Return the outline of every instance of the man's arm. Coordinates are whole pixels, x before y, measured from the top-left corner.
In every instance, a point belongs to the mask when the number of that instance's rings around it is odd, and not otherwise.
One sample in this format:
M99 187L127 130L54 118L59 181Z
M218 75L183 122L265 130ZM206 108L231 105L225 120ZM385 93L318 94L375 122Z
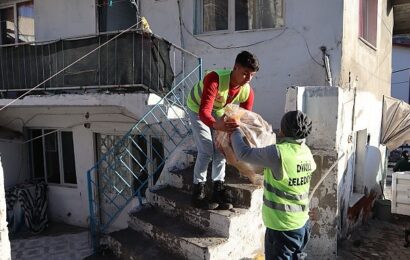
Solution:
M231 137L231 141L232 147L237 159L248 163L260 166L271 169L275 179L279 180L282 179L281 162L279 153L275 145L271 145L263 148L252 148L243 141L243 137L241 132L237 129L232 133Z
M254 92L251 86L249 96L247 100L245 102L241 103L240 102L240 107L245 109L249 111L252 111L253 110L254 98Z
M212 127L213 125L216 121L214 117L213 118L212 113L214 102L214 101L218 92L219 82L219 77L217 73L215 72L211 72L205 76L203 82L204 85L203 90L199 112L199 117L201 121L209 127Z

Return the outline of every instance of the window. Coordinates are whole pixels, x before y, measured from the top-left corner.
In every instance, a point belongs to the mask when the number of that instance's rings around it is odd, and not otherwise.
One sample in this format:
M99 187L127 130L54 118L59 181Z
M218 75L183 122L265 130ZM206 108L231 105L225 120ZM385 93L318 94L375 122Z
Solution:
M118 0L111 0L113 1L105 0L98 0L98 24L100 32L106 32L113 31L124 30L128 28L137 22L137 10L134 5L130 1Z
M359 4L360 12L360 17L359 22L360 20L359 34L360 38L364 40L375 48L377 45L377 28L378 0L360 0Z
M33 1L28 1L24 2L20 2L4 8L0 8L0 44L13 44L21 42L32 42L35 40L34 35L34 10Z
M225 31L235 31L254 30L268 28L274 28L283 26L282 0L197 0L197 16L196 14L197 33L201 33L224 30Z
M37 138L31 142L31 153L33 176L36 179L45 179L48 183L65 184L77 184L76 176L74 152L73 139L72 132L65 131L57 132L56 129L31 129L30 134L31 138Z

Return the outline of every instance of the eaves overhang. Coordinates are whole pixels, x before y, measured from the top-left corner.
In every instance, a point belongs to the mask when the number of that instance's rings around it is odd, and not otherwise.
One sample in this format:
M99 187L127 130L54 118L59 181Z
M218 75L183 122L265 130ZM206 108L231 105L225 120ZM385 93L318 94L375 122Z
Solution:
M410 0L392 0L392 4L394 13L394 26L393 33L394 35L403 34L410 34Z

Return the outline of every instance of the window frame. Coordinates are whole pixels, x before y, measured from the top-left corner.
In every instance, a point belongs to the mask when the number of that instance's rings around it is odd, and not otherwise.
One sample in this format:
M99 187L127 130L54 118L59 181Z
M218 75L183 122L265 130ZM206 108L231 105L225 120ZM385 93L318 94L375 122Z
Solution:
M224 30L206 31L205 33L203 30L203 0L196 0L194 3L194 35L214 35L230 33L235 33L254 32L270 30L277 30L283 28L285 25L284 15L285 13L285 0L274 0L277 1L282 1L281 5L282 23L276 27L268 28L253 29L241 30L236 30L235 17L235 0L228 0L228 29Z
M13 8L14 21L15 27L14 29L15 37L14 41L15 40L14 44L18 44L19 42L18 17L18 4L24 3L27 2L33 2L33 10L34 8L34 0L16 0L10 3L0 4L0 10L9 8ZM35 28L34 29L34 39L33 43L35 40ZM5 44L0 44L1 45L7 45ZM35 24L34 23L34 28L35 26Z
M377 50L378 41L379 27L379 14L378 16L379 8L379 0L359 0L359 27L358 38L365 44L369 47L374 50ZM368 5L369 7L369 1L374 1L376 2L375 19L375 42L372 42L369 36L369 10ZM365 16L364 14L365 10L366 12Z
M35 165L34 157L33 144L34 143L30 142L30 160L31 164L30 166L32 179L36 180L37 179L43 179L49 185L63 186L76 188L78 184L77 172L75 164L74 166L76 177L76 183L65 183L64 163L63 156L64 156L61 132L70 132L73 136L73 149L74 147L74 136L72 130L63 129L65 130L53 128L29 128L28 130L30 139L34 138L33 137L32 132L34 130L41 130L41 136L37 139L41 139L43 152L43 178L34 177ZM46 152L46 146L45 139L46 135L44 133L48 130L52 130L52 133L57 133L57 139L59 167L59 176L60 180L59 183L53 182L48 181L47 169ZM75 148L74 150L74 163L75 161Z

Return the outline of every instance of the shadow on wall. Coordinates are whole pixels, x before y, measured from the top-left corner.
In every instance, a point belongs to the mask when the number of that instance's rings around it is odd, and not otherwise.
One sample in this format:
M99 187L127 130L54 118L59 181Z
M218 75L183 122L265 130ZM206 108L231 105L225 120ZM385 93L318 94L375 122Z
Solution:
M357 226L363 224L367 223L368 219L372 216L372 208L375 200L381 196L382 191L379 183L383 179L382 174L382 156L379 148L369 145L365 149L365 158L363 167L363 171L359 170L361 165L356 165L358 161L356 152L352 153L347 160L344 173L338 189L339 194L341 194L339 205L340 214L339 225L340 238L343 238ZM359 174L363 174L363 176L356 176Z
M347 227L348 231L352 230L358 225L367 223L368 219L372 216L372 210L374 203L376 199L380 198L382 191L380 184L382 179L382 158L381 154L380 149L374 146L367 146L363 176L361 179L364 183L354 183L353 188L353 192L355 192L357 198L357 195L361 195L360 199L359 199L353 203L350 203L352 198L353 193L350 194L349 202L349 206L347 212ZM355 185L359 185L364 188L360 190L355 189ZM358 176L353 175L354 177Z

